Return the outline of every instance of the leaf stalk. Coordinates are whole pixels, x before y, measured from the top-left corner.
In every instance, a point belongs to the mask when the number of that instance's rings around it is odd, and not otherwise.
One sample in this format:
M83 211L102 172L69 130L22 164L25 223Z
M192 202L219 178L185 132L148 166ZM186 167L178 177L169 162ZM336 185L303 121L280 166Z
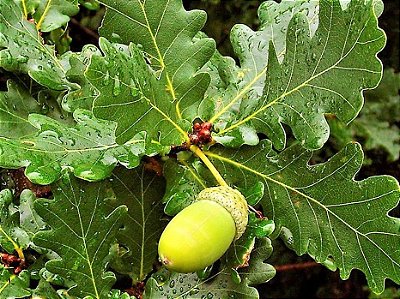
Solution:
M224 186L228 186L228 185L213 164L198 146L194 145L192 145L191 144L190 149L194 154L198 156L207 167L210 171L218 183L219 185Z

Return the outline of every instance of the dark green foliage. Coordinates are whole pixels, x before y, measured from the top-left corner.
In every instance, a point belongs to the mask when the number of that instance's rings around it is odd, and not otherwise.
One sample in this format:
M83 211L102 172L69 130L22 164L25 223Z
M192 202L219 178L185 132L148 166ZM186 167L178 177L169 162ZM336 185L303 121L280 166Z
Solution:
M369 153L383 148L391 161L399 159L399 75L387 68L382 78L383 66L378 56L386 44L386 36L377 23L384 7L381 0L349 1L330 0L262 1L102 0L0 0L0 166L2 170L0 201L0 298L92 299L171 298L260 298L257 286L270 280L277 274L269 259L279 236L298 256L305 254L347 279L355 268L361 271L373 293L383 293L386 279L400 284L400 221L394 210L399 203L400 189L396 178L384 175L355 179L365 159L359 141ZM201 190L219 184L238 188L249 204L249 220L245 233L234 242L218 262L198 273L184 274L168 272L157 259L158 240L168 220L194 201ZM211 129L193 130L194 123L212 122ZM210 23L204 11L189 10L196 5L209 11ZM10 170L24 168L25 177L16 175ZM397 296L386 289L382 296ZM235 24L239 16L247 25ZM210 144L200 136L213 137ZM45 189L30 182L50 187Z

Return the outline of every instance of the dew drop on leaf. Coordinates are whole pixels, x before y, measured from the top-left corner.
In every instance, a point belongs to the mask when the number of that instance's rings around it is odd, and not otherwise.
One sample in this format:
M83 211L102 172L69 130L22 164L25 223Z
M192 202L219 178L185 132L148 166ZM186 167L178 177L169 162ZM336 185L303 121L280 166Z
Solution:
M190 290L189 295L194 295L198 293L199 293L200 289L198 287L194 287L194 288Z
M175 286L175 281L173 280L171 280L169 284L169 287L172 288Z
M117 77L115 77L114 81L113 94L114 96L118 96L121 92L120 79Z

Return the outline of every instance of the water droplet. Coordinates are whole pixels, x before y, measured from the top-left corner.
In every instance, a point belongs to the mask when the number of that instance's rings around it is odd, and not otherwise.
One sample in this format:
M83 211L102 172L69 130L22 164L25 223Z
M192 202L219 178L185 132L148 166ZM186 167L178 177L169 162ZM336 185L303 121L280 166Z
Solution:
M111 35L111 37L110 41L114 42L115 43L120 43L122 40L120 35L116 33L113 32Z
M42 114L47 114L49 111L49 106L47 104L43 103L41 107L41 110Z
M120 81L118 77L115 77L114 82L113 94L114 96L118 96L121 92L121 90Z
M107 72L106 70L106 72L103 79L105 81L103 82L107 84L109 80L110 75L108 70Z

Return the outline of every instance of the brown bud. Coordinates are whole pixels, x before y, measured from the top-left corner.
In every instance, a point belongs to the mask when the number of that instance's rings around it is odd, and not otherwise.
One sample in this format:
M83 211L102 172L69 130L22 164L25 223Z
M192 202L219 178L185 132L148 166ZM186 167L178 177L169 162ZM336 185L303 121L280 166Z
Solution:
M210 130L212 129L212 123L209 122L205 122L201 124L201 128L203 129Z
M199 123L195 123L193 126L193 131L196 132L200 131L202 129L202 125Z
M199 143L200 140L198 135L194 134L189 134L189 137L191 144L195 144L195 145Z

